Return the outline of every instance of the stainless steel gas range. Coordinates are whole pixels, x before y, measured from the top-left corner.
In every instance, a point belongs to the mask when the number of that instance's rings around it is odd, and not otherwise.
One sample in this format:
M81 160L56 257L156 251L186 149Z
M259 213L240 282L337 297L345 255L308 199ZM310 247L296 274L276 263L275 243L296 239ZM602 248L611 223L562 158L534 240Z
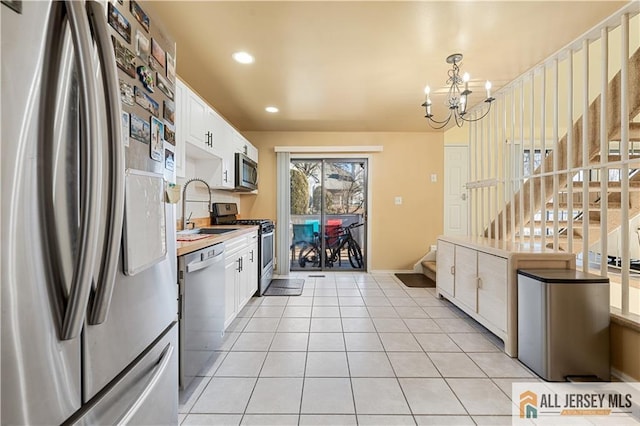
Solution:
M258 248L258 257L260 260L258 295L262 296L264 292L269 285L273 277L274 259L274 224L272 220L268 219L237 219L238 209L236 203L212 203L211 218L213 224L222 225L254 225L259 227L258 230L260 241Z

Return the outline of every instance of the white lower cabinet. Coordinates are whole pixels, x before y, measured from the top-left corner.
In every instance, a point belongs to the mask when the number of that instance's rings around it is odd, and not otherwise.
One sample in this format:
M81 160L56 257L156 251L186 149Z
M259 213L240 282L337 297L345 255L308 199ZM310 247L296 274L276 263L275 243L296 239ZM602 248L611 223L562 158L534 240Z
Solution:
M455 296L454 289L454 282L455 266L454 262L455 256L455 245L451 243L439 240L437 242L437 260L436 264L437 272L436 270L437 283L437 287L451 296Z
M247 273L247 277L245 293L245 303L248 302L258 289L258 279L259 263L260 261L258 257L258 237L255 233L252 238L250 237L248 244L246 267Z
M473 311L477 313L477 268L478 264L477 257L477 251L461 246L455 246L455 266L454 281L455 295L456 299Z
M569 253L544 251L536 247L523 246L479 237L454 237L443 236L437 240L437 271L436 294L443 296L504 341L506 354L517 357L517 268L544 269L550 268L565 269L575 269L575 256Z
M507 291L508 263L506 258L496 256L478 251L477 256L478 267L477 278L477 310L478 314L499 329L506 332L507 328Z
M225 318L224 328L226 329L237 315L238 311L238 305L237 301L238 295L238 289L237 291L240 269L240 261L238 257L234 255L225 254L225 314L224 318Z
M453 244L443 241L438 241L437 262L437 285L439 292L445 295L465 310L477 314L503 333L506 332L507 322L507 281L507 259L481 252L475 249Z
M251 298L257 289L257 231L229 240L225 242L225 316L225 330Z

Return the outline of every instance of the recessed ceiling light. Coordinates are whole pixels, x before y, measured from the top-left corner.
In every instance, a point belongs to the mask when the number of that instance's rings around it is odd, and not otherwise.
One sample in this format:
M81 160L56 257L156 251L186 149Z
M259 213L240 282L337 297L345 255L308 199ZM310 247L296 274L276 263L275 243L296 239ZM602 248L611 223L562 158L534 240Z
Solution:
M232 55L233 59L240 63L245 64L250 64L254 62L254 57L248 53L243 51L239 51L241 52L236 52Z
M265 108L265 112L266 111L270 113L275 113L279 112L279 109L277 107L271 106L269 106Z

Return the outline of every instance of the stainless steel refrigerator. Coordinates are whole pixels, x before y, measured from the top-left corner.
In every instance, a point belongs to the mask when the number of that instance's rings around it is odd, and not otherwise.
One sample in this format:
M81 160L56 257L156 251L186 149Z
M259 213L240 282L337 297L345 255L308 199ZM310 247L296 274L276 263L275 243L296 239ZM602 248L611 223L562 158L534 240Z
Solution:
M177 290L174 205L165 203L165 189L174 180L172 147L173 87L175 79L175 46L159 22L153 20L152 3L114 0L110 3L87 1L2 1L0 8L1 30L1 259L1 424L176 424L178 419Z

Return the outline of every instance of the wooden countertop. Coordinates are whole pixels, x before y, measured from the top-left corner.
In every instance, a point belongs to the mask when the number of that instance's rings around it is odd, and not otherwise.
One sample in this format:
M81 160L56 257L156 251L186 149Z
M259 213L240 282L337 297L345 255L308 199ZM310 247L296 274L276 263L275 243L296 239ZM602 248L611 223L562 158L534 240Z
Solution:
M201 228L227 229L232 228L237 230L233 232L229 232L224 234L213 234L201 239L193 241L177 241L176 247L177 249L177 256L181 256L205 248L209 246L235 238L258 230L258 226L252 225L218 225L216 226L207 226Z

